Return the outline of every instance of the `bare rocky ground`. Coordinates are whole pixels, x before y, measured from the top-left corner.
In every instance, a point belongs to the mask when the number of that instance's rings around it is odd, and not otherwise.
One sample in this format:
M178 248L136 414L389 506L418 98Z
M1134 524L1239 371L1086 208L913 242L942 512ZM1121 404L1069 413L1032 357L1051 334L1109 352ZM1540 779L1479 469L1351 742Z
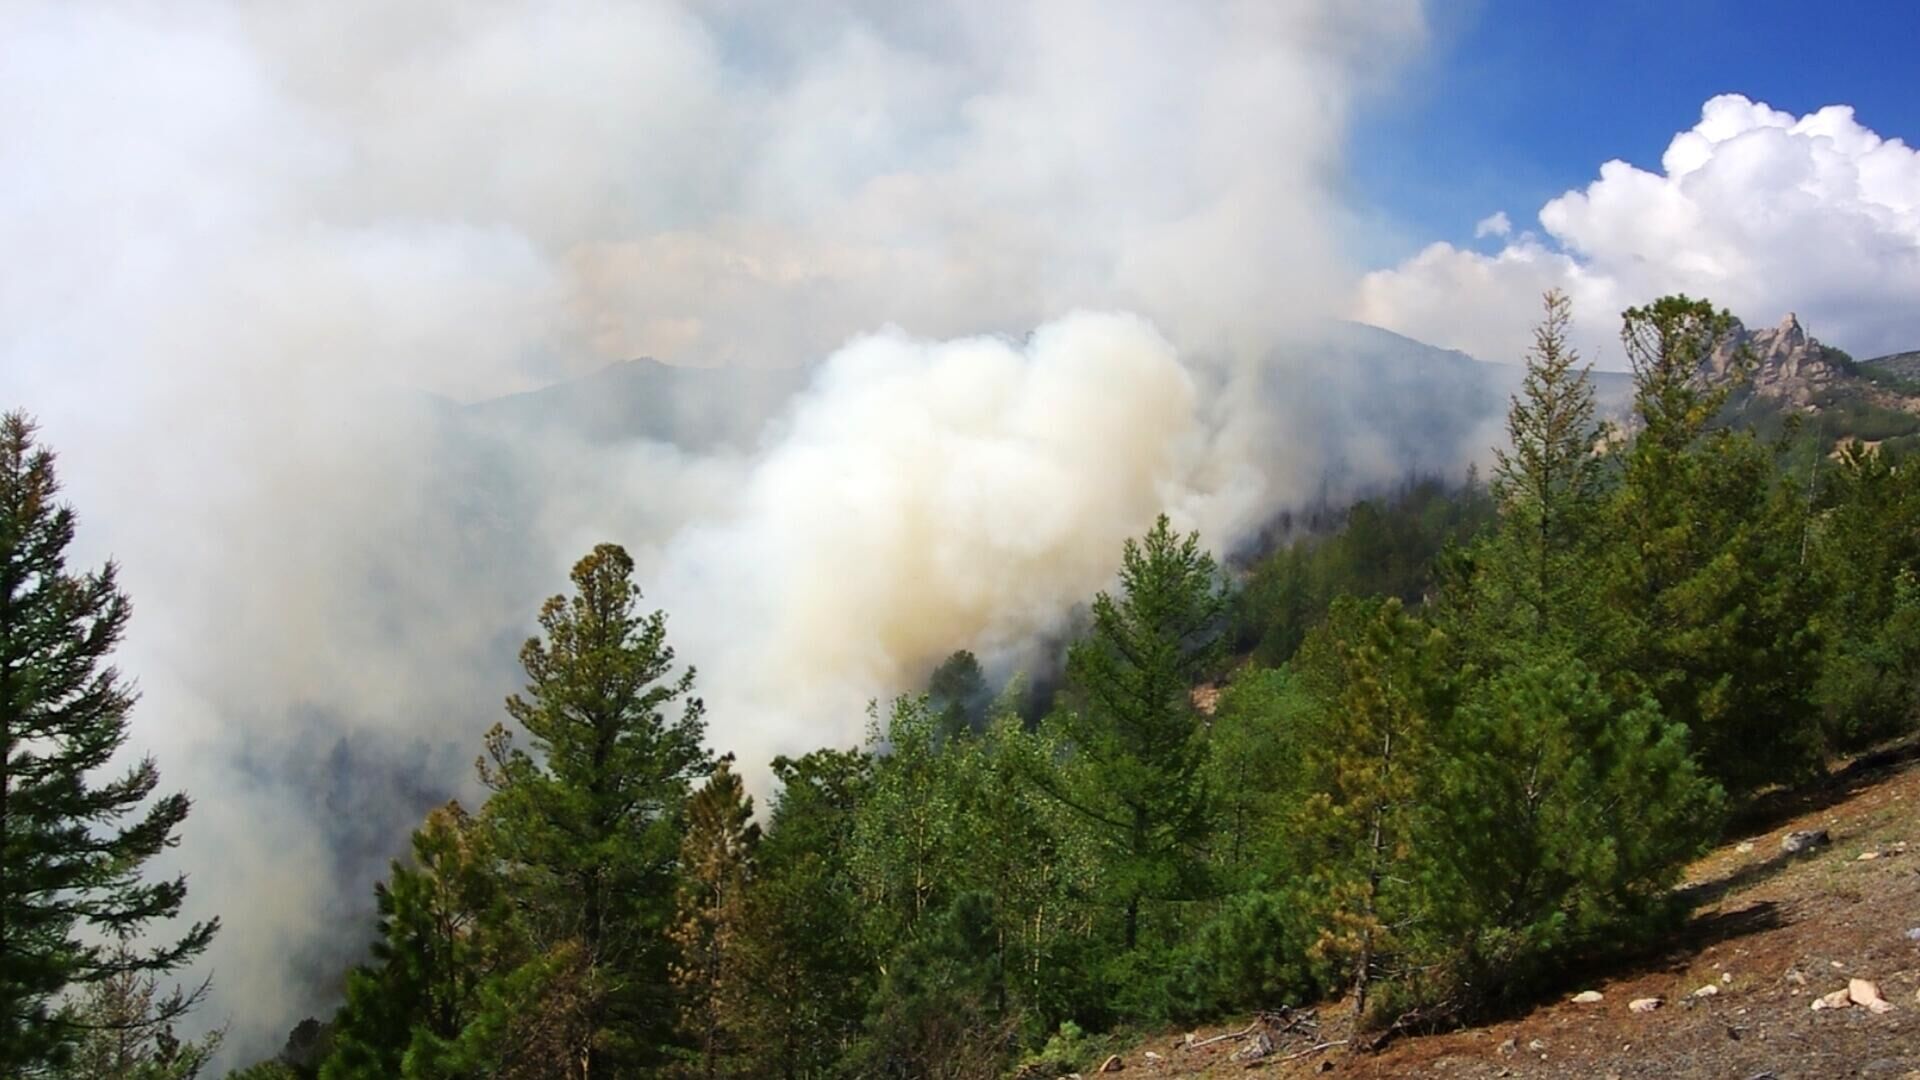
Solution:
M1339 1002L1321 1007L1318 1022L1300 1022L1298 1014L1255 1017L1192 1033L1192 1041L1255 1030L1190 1050L1187 1032L1166 1033L1120 1054L1118 1076L1542 1077L1561 1078L1695 1077L1749 1080L1879 1076L1920 1080L1920 744L1912 742L1854 761L1819 788L1776 798L1747 816L1730 841L1691 868L1687 885L1701 900L1687 928L1657 955L1610 971L1569 978L1561 996L1512 1018L1450 1033L1400 1038L1374 1054L1317 1046L1346 1034ZM1783 854L1782 839L1789 833L1825 830L1830 842L1798 855ZM1890 1008L1877 1012L1847 999L1853 980L1870 982ZM1814 1002L1837 991L1838 1007L1813 1009ZM1272 1051L1250 1061L1248 1046L1258 1042ZM1660 1000L1649 1012L1631 1008L1642 999Z

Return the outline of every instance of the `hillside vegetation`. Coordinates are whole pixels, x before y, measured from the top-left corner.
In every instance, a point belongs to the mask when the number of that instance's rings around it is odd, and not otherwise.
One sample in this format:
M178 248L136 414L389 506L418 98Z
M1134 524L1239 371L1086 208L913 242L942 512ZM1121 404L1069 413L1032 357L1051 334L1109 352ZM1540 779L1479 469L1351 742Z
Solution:
M758 813L732 757L710 751L697 676L674 655L665 614L647 610L627 552L605 543L581 559L520 653L527 684L476 746L485 802L432 811L378 890L370 955L346 975L339 1013L300 1025L286 1053L234 1075L265 1078L1051 1077L1091 1067L1136 1035L1260 1012L1282 1041L1309 1034L1304 1051L1404 1053L1405 1036L1504 1022L1567 990L1567 972L1631 970L1772 869L1703 871L1701 857L1824 789L1832 761L1913 731L1920 699L1920 476L1890 444L1797 454L1793 424L1774 439L1734 422L1753 401L1813 403L1756 376L1748 340L1724 310L1679 296L1625 312L1623 335L1634 368L1629 422L1608 424L1567 338L1568 302L1550 295L1493 469L1455 489L1430 482L1278 524L1268 550L1228 570L1165 517L1119 552L1116 587L1093 598L1051 695L990 684L964 641L919 694L872 706L867 741L772 761L778 792ZM136 984L116 1000L76 999L31 1021L45 1037L27 1075L75 1075L73 1062L131 1046L155 1069L185 1060Z
M1508 422L1511 440L1484 488L1423 486L1354 507L1334 529L1301 527L1229 582L1196 538L1161 523L1123 551L1117 590L1093 598L1088 631L1067 650L1063 687L1037 722L1020 719L1021 687L992 692L964 651L935 674L931 691L874 709L868 744L775 761L779 796L756 818L729 760L707 758L691 674L675 667L659 616L643 614L624 553L603 546L575 569L575 595L553 599L524 655L531 683L486 743L487 805L436 812L383 892L375 960L353 973L319 1076L991 1076L1079 1069L1112 1032L1334 1000L1356 1046L1499 1015L1560 988L1561 972L1667 941L1702 897L1674 886L1760 798L1819 780L1830 758L1910 728L1920 673L1920 483L1888 455L1848 449L1813 473L1787 446L1725 422L1756 395L1737 365L1702 375L1742 339L1724 311L1677 297L1626 314L1633 369L1632 438L1607 437L1553 297Z

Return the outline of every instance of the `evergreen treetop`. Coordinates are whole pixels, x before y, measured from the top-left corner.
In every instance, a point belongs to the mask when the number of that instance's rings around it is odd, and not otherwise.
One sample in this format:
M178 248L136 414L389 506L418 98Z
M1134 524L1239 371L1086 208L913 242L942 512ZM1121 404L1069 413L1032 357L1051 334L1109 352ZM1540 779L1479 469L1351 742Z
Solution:
M204 952L218 928L218 919L192 925L181 937L147 949L128 945L150 924L177 916L187 893L185 875L149 882L141 874L150 859L175 843L191 802L178 792L150 800L160 778L150 755L103 782L94 782L127 741L135 694L108 659L124 633L130 609L111 561L96 572L72 573L64 555L75 534L75 513L55 500L59 490L53 453L36 445L34 423L17 411L0 420L0 1064L14 1075L33 1075L61 1059L85 1030L86 1018L61 1000L62 991L131 975L162 974L180 968ZM163 1026L192 1008L198 993L161 999L154 1021Z

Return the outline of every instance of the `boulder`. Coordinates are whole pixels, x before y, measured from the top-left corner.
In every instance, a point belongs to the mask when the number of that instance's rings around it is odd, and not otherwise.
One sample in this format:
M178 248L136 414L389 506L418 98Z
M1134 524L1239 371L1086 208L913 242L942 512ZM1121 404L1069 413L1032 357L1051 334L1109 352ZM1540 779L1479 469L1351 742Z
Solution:
M1601 992L1593 990L1587 990L1574 995L1571 1000L1575 1003L1582 1004L1593 1004L1603 1001L1604 996Z
M1781 850L1788 854L1798 854L1814 850L1831 844L1830 833L1826 829L1791 831L1781 839Z
M1863 1007L1876 1014L1880 1014L1890 1011L1893 1006L1882 998L1876 984L1866 979L1855 978L1850 980L1847 992L1848 997L1852 1003Z

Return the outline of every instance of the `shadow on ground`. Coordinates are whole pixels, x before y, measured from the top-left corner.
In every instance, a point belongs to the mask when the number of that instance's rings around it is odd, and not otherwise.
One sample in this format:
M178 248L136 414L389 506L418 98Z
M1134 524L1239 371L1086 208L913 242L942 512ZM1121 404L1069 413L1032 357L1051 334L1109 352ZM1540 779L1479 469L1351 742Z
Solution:
M1913 738L1858 757L1820 782L1797 788L1779 789L1765 793L1734 814L1726 831L1726 840L1750 839L1769 832L1797 817L1827 809L1846 801L1898 774L1904 766L1920 760L1920 738Z

